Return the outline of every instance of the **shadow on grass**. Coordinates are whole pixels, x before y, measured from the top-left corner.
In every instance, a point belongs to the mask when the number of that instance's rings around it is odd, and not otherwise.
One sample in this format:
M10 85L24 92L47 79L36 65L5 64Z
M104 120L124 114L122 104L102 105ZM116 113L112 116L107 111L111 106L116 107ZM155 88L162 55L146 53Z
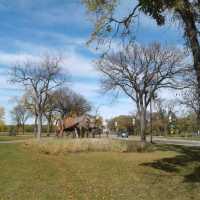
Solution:
M171 145L159 145L158 147L157 145L157 150L164 151L173 151L178 153L178 155L174 157L169 158L165 158L148 163L144 163L140 165L144 166L151 167L170 173L173 173L184 177L184 182L199 182L200 184L200 148L194 147L190 147Z

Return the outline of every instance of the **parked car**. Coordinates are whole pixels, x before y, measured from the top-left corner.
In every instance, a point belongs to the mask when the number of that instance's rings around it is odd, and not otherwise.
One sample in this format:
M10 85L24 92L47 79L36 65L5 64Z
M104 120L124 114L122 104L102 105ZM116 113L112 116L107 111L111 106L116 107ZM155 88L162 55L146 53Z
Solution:
M122 134L121 132L121 137L124 138L128 138L128 133L124 132Z

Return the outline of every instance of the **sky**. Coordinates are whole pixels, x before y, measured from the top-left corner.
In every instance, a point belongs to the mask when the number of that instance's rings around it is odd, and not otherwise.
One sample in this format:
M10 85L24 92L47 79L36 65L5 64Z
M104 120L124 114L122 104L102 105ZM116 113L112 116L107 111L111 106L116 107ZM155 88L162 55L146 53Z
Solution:
M99 53L86 45L92 31L93 26L84 7L79 0L0 0L0 90L0 106L4 106L6 114L5 118L8 123L12 122L10 112L16 104L16 98L19 98L23 93L23 89L18 84L13 85L9 83L9 69L16 63L28 59L36 59L45 54L61 54L63 58L63 68L67 69L71 75L71 82L68 86L84 96L92 105L94 113L97 109L99 114L108 119L117 115L134 113L135 109L135 105L127 98L123 96L116 98L110 95L100 93L100 85L99 81L101 75L95 71L94 62L98 57ZM182 34L179 26L169 21L164 27L157 27L154 21L149 18L141 15L138 20L136 31L136 38L137 42L146 44L154 41L158 41L164 44L181 46L185 43L182 38ZM121 2L122 13L128 8L130 0ZM163 98L168 98L174 95L168 91L166 91L161 93Z

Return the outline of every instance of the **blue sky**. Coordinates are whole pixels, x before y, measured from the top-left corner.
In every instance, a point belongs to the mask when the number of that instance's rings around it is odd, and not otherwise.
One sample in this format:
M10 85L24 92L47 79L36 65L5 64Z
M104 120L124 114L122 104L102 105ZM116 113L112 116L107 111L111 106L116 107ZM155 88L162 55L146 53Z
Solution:
M11 85L7 82L9 67L16 62L29 58L34 59L46 53L57 53L62 54L64 61L63 67L70 71L72 78L72 83L69 85L78 92L85 96L92 104L94 108L99 108L100 114L107 118L120 114L128 114L135 110L134 104L124 96L115 101L109 96L101 96L99 84L99 74L95 71L93 61L99 54L92 49L87 47L86 43L90 36L92 29L92 25L86 12L79 0L0 0L0 76L0 105L4 107L6 112L6 120L11 123L10 111L16 102L15 97L19 97L23 91L18 85ZM136 40L140 43L148 43L154 41L158 41L172 45L183 45L182 33L179 29L179 26L168 22L166 26L162 27L157 27L153 21L146 17L140 16L138 25L136 31ZM122 5L125 10L128 4L128 0ZM168 93L161 94L167 97Z

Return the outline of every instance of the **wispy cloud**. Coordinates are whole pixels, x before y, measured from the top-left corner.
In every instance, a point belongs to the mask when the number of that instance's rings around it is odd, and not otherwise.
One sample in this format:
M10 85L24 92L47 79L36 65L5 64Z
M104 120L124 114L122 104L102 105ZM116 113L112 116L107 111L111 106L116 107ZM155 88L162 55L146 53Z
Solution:
M18 62L22 62L28 60L38 60L38 57L28 54L24 53L16 53L18 54L12 53L0 52L0 65L6 65L7 67L7 69L12 65L16 64Z
M1 46L0 53L0 94L2 97L0 100L0 105L3 105L9 113L13 103L7 103L9 99L17 95L21 95L20 89L18 85L9 85L7 81L8 77L8 68L18 62L22 62L27 59L36 60L46 53L55 55L57 54L62 55L63 59L62 66L64 70L69 71L72 76L71 88L85 96L96 108L100 105L100 113L107 118L120 114L128 114L134 110L134 104L124 96L120 96L118 101L113 102L111 96L102 96L99 92L99 74L95 71L93 62L94 58L98 57L96 51L92 51L84 45L90 36L91 30L91 24L87 17L85 9L80 0L73 0L69 1L57 0L2 0L0 3L1 29L0 34L0 42ZM177 40L177 29L173 29L173 26L167 24L165 27L158 27L154 21L148 17L142 16L139 20L138 32L136 31L138 42L146 43L153 40L166 41L176 44L180 44L182 40ZM137 1L135 0L120 0L122 6L119 10L119 15L124 16L124 11L131 9L129 4L134 5ZM160 94L165 98L169 97L171 93L166 92ZM115 42L112 47L117 50L120 46Z

